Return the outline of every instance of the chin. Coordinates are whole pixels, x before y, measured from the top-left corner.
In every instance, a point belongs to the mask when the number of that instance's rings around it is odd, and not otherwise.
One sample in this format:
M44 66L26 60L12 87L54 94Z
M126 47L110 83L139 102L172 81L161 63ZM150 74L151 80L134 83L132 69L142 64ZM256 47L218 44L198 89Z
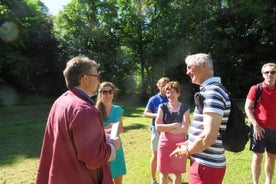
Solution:
M198 84L197 83L195 79L193 79L190 81L194 84Z
M92 97L97 95L97 93L95 92L91 92L90 95Z

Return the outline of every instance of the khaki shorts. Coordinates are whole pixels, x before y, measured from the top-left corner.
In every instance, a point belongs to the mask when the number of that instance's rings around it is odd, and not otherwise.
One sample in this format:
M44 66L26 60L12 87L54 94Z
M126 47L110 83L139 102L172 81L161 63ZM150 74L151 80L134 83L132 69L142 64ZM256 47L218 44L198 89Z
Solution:
M156 130L151 130L151 150L153 151L157 151L158 147L159 137L160 133Z

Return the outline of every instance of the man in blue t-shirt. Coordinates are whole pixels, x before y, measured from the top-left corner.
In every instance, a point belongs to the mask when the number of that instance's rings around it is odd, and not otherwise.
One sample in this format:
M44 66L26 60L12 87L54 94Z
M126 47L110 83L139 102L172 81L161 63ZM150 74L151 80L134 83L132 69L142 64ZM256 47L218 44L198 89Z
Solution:
M159 133L156 129L155 124L155 120L157 113L159 105L163 103L168 102L164 88L167 83L169 82L169 78L167 77L162 77L156 84L160 92L150 98L145 109L144 113L144 117L150 118L152 119L151 132L151 146L152 154L150 162L150 166L152 179L152 184L156 184L156 178L157 158L157 150L159 139Z

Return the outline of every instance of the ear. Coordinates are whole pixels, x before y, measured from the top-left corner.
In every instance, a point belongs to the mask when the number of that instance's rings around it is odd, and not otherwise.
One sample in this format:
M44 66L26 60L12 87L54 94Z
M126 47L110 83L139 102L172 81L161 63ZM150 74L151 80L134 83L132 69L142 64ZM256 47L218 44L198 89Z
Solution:
M86 84L89 79L87 78L90 76L84 75L85 76L81 77L80 82L82 84Z
M203 62L202 65L204 69L207 68L208 68L208 66L207 62Z

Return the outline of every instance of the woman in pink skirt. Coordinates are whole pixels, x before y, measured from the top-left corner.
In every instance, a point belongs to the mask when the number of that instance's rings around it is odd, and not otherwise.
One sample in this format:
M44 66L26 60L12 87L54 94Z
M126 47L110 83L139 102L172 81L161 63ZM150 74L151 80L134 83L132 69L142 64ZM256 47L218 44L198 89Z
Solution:
M190 111L189 106L178 101L180 94L180 84L176 81L172 81L167 84L165 88L167 97L169 102L160 105L156 119L156 127L159 132L161 132L158 146L157 159L157 169L160 173L160 184L167 184L169 174L174 174L173 184L182 184L182 173L186 173L186 158L170 157L170 153L176 148L176 144L180 142L184 142L186 139L186 134L188 130L190 123Z

